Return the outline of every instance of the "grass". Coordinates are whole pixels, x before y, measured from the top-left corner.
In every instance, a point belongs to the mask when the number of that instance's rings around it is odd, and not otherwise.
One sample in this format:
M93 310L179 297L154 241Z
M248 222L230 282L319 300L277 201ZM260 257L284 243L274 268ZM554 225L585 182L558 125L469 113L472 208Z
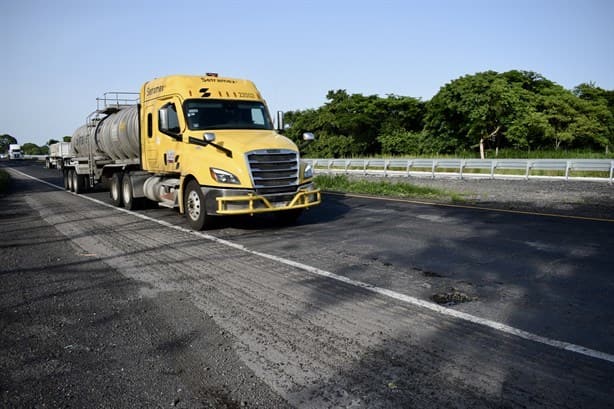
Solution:
M314 178L317 186L323 190L379 196L420 199L454 202L463 202L463 198L459 194L429 187L419 186L404 182L373 181L349 178L345 175L319 175Z
M5 193L8 187L9 177L8 173L4 170L0 168L0 193Z

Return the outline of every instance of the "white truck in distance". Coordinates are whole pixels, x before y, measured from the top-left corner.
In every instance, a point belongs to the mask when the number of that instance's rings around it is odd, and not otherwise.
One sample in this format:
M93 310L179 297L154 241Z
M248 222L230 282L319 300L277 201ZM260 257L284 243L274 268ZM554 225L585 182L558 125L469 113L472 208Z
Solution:
M8 156L9 154L9 159L23 159L22 151L21 150L21 146L18 144L10 144L9 147Z

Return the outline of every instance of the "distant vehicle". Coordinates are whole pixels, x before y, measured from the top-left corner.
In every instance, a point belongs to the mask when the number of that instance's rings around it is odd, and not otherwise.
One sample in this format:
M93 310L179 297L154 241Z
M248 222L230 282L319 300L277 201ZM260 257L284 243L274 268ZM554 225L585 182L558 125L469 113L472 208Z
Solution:
M9 159L23 159L23 155L21 150L21 146L18 144L10 144L9 147L9 151L8 153Z
M49 155L45 159L45 166L48 168L57 168L61 169L63 164L63 160L69 157L71 153L70 142L57 142L49 145Z
M4 159L8 157L7 156L6 154L0 154L0 159Z

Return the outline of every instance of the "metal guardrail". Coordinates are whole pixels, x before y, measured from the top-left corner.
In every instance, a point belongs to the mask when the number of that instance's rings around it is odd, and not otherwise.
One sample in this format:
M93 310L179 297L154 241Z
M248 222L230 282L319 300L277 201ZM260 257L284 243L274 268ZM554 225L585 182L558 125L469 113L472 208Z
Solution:
M614 180L614 160L605 159L456 159L304 159L313 166L314 172L337 173L388 176L445 177L470 178L513 179L521 178L525 179L576 180L606 181L612 184ZM561 174L556 176L534 174L534 171ZM571 176L589 173L592 175L582 176ZM605 176L595 176L594 173L600 173Z

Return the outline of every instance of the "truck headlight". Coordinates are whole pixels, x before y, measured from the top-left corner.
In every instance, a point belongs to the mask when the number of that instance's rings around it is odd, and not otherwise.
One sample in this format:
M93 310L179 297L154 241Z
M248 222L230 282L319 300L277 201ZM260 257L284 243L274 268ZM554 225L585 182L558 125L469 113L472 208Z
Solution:
M239 180L236 176L229 172L222 170L214 168L210 168L210 173L212 178L218 182L228 184L240 184Z
M311 165L312 164L306 164L306 165L303 172L303 179L311 179L313 176L313 169Z

